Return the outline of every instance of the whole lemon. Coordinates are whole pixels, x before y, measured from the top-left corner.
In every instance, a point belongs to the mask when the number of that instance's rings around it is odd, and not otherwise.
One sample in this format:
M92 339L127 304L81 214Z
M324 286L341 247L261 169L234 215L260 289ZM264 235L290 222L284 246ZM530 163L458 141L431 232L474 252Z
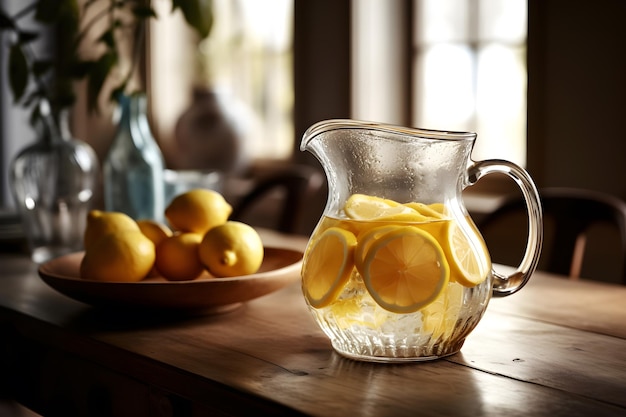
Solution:
M136 231L125 231L106 234L92 243L86 250L80 266L80 276L85 279L114 282L137 282L146 277L153 267L155 259L155 246L153 242L138 230Z
M87 215L86 228L84 234L84 247L86 249L94 242L105 235L124 231L140 231L139 227L135 221L129 216L120 212L95 210L91 210Z
M166 225L157 221L148 219L137 220L137 224L142 233L152 241L156 246L163 240L173 235L172 230Z
M232 212L232 207L224 198L221 194L215 191L207 189L193 189L176 196L165 209L165 215L171 226L174 228L184 232L190 232L204 234L213 227L225 223Z
M155 265L158 273L168 280L192 280L198 278L204 271L204 265L201 263L198 252L198 248L203 238L200 234L187 232L174 235L162 240L156 247L156 254Z
M205 235L199 247L199 255L201 261L212 275L219 277L228 277L246 275L257 272L263 262L264 250L262 241L256 230L247 224L235 221L229 221L209 230Z
M137 220L137 223L142 233L147 237L154 243L155 247L162 241L167 238L173 235L172 230L166 225L160 222L154 220L148 219ZM154 266L147 277L155 277L160 275Z

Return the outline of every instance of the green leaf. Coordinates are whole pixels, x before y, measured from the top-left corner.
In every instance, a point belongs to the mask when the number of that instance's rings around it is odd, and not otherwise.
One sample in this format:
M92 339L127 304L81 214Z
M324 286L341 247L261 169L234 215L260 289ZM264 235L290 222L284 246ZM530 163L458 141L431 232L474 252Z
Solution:
M101 56L97 61L95 61L88 79L88 87L87 91L88 95L88 107L90 112L97 112L98 108L98 99L103 86L112 68L117 64L118 58L117 54L113 51L109 51Z
M115 38L114 33L112 29L106 31L98 38L98 42L102 42L103 43L109 48L113 49L115 46Z
M38 60L33 63L32 67L32 71L35 76L41 78L44 74L52 69L53 69L53 62L50 60Z
M59 89L61 90L57 93L53 104L55 108L59 109L68 108L74 104L76 100L76 96L73 89L69 86L64 86L66 87Z
M79 59L75 59L69 67L69 74L71 78L77 79L81 79L87 77L91 72L96 65L96 61L84 61Z
M79 7L76 0L41 0L36 3L35 19L46 24L53 24L58 22L63 19L67 19L78 20L79 16Z
M15 23L14 19L5 13L4 11L0 10L0 31L3 30L11 29L15 30Z
M63 0L46 0L44 1L37 1L36 6L35 17L38 21L46 23L53 23L57 21L59 17L62 6Z
M19 43L22 44L31 42L35 40L39 37L39 34L35 32L25 31L21 30L17 32L18 34Z
M14 102L18 102L22 97L27 87L29 70L27 60L20 45L18 43L11 46L9 54L9 82L14 98Z
M152 8L148 6L144 6L140 5L141 6L137 6L133 7L132 12L136 18L143 19L153 18L157 18L157 14L156 13Z
M172 0L172 11L179 9L181 10L187 23L189 24L197 31L201 38L206 38L210 33L213 23L214 18L213 13L212 0Z

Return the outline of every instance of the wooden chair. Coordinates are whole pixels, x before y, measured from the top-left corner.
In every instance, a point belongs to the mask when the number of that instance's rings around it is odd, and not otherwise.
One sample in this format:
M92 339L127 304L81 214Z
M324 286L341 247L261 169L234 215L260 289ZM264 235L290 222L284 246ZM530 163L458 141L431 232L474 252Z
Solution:
M252 188L239 199L233 206L232 219L245 221L250 224L269 227L284 233L299 233L300 222L310 201L324 185L324 177L322 173L312 167L301 164L287 164L274 167L259 175L254 181Z
M584 277L620 283L626 285L626 203L618 198L600 192L581 189L565 188L544 188L539 191L544 212L545 240L539 269L568 276L573 279L579 278L584 269ZM505 238L513 233L515 227L526 227L525 218L525 205L521 196L506 200L501 206L478 222L478 226L484 236L495 262L501 262L494 256L502 245L506 245ZM593 243L589 242L590 230L599 225L604 226L613 235L611 239ZM609 263L616 264L617 277L612 278L603 276L601 269ZM591 262L589 249L596 249L596 265L593 269L586 266ZM501 242L496 242L493 237L499 232Z

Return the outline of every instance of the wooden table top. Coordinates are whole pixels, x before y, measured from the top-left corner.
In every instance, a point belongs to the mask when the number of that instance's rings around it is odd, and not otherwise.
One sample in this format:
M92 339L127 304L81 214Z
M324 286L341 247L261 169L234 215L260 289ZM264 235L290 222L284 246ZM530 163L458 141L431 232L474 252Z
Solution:
M197 317L131 317L98 310L59 294L39 279L35 266L26 257L0 255L0 329L9 327L23 337L110 371L135 383L146 384L151 392L173 393L191 404L188 415L416 416L626 416L626 287L583 281L572 281L538 271L525 288L510 297L491 300L486 314L458 354L437 361L407 364L380 364L353 361L337 355L308 312L298 283L247 303L242 307L226 314ZM67 384L81 382L73 378Z

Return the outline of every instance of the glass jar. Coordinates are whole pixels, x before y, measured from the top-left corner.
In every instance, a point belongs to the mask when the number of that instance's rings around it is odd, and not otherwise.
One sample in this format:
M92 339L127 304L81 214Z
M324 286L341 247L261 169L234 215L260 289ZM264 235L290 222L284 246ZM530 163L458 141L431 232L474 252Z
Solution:
M162 153L151 132L146 112L146 97L144 93L134 93L129 95L121 95L119 99L121 114L117 131L114 139L104 162L104 197L106 210L123 212L135 219L150 219L162 221L165 207L164 198L164 161Z
M10 183L34 262L43 263L55 257L82 249L87 214L91 207L97 185L99 169L98 159L92 147L85 142L72 138L68 129L57 130L56 123L43 123L39 140L21 150L12 161L10 169ZM45 117L51 118L49 114Z

